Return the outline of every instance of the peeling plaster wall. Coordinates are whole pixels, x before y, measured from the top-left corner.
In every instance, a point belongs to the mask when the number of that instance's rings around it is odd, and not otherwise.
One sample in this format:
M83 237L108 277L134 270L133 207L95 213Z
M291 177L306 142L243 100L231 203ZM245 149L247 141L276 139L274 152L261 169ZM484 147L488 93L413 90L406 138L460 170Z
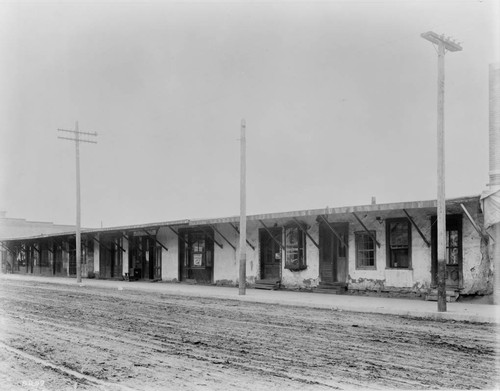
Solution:
M376 270L357 270L355 262L356 256L354 232L363 230L357 222L350 226L349 255L349 289L374 290L385 290L398 289L419 292L428 291L431 287L432 278L431 273L432 249L426 245L416 229L412 226L411 230L412 244L412 269L386 269L386 243L385 224L378 224L375 218L379 216L384 220L390 218L405 217L401 211L371 213L362 219L367 228L376 231L377 239L382 246L376 250ZM486 246L481 244L481 238L467 217L462 215L463 287L462 294L484 294L492 292L492 284L493 274ZM426 238L431 241L431 218L433 214L427 210L407 210ZM481 226L483 217L475 203L465 205L475 221ZM461 208L454 207L447 213L452 214L463 214Z
M466 216L463 216L463 287L462 294L488 294L493 293L494 277L492 264L490 261L490 255L487 244L482 240L480 235L475 229ZM479 211L479 207L468 205L467 208L472 217L480 227L483 225L483 216Z
M377 241L381 244L376 247L375 269L356 269L356 255L355 232L364 232L363 228L358 221L349 217L350 224L349 229L349 289L372 290L376 291L389 289L416 290L424 290L430 288L431 278L431 251L416 229L411 224L411 269L387 269L386 242L386 220L394 218L405 218L406 216L401 210L370 213L364 216L358 215L368 229L375 231ZM431 237L430 215L427 211L413 209L407 211L430 243ZM376 217L380 217L381 224Z
M314 245L310 239L306 237L306 261L307 267L305 270L297 271L291 271L285 268L285 254L283 254L282 269L282 285L288 288L309 288L317 286L319 282L319 249ZM319 225L316 221L316 216L306 217L300 219L300 222L307 224L308 232L315 241L319 244ZM290 223L290 220L280 220L277 224L283 226Z

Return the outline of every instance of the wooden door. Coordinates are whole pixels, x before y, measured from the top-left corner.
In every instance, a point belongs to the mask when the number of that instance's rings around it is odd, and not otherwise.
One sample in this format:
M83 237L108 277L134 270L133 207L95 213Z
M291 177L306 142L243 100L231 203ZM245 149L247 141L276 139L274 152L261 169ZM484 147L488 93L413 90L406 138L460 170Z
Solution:
M213 282L214 245L213 231L210 227L203 230L188 230L180 232L179 241L180 250L179 252L180 274L182 281L189 280L194 280L199 283L209 284Z
M447 288L456 289L462 287L462 215L448 215L446 218L446 269L445 280ZM432 239L432 284L437 286L437 216L432 216L431 221L432 227L431 231Z
M330 223L330 227L325 223L321 223L319 229L320 262L319 267L321 283L330 283L339 282L344 283L347 281L348 269L348 260L347 256L348 252L344 244L347 244L348 236L348 223ZM334 234L333 229L338 234Z
M282 251L281 247L282 241L282 228L270 228L269 231L265 229L260 229L259 232L260 254L260 273L262 279L274 279L278 280L281 279Z
M161 279L161 273L162 253L162 247L156 247L156 254L154 262L154 279Z

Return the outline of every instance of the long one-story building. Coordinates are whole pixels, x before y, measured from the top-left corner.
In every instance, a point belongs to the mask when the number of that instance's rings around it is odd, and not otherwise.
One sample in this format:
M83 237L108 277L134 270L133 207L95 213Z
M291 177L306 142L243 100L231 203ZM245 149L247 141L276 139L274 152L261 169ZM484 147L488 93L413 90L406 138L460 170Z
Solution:
M437 242L436 201L423 201L341 207L247 216L247 285L328 291L357 290L386 291L394 290L426 294L436 287L437 260L436 255ZM97 229L83 229L82 234L82 276L106 279L133 279L225 285L238 285L239 266L239 216L211 219L185 220ZM447 289L463 295L493 293L493 265L487 243L491 239L482 227L484 218L480 208L480 196L473 196L447 200L447 252L446 279ZM39 275L76 276L75 234L70 232L2 240L2 272Z

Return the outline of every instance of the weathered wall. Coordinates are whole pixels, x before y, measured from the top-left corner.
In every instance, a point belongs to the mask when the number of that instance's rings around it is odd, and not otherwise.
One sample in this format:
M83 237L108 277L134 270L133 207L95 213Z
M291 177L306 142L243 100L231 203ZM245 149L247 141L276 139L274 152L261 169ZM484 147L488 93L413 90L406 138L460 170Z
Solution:
M407 216L401 211L388 211L371 213L360 217L367 228L375 231L377 241L381 244L376 249L376 269L364 270L356 268L355 232L363 232L363 227L356 221L349 217L350 224L349 251L349 289L372 290L383 290L402 289L416 291L426 290L430 287L431 279L431 250L413 226L411 230L411 269L391 269L387 267L386 244L386 220L390 218L401 218ZM409 210L407 211L430 243L431 237L431 231L430 214L421 210Z
M159 241L168 248L168 251L162 248L162 280L167 281L179 281L179 241L178 237L167 227L163 227L159 229L157 236L157 240Z
M100 266L100 245L95 239L94 242L94 273L96 278L99 278ZM97 235L97 239L99 239L99 235Z
M235 230L227 224L220 224L215 227L232 245L236 247L236 251L222 238L220 234L214 231L215 240L222 245L222 249L214 242L214 260L213 279L214 283L221 285L233 285L238 282L239 270L239 248L237 245L239 237Z
M283 251L283 260L281 265L282 269L282 286L289 288L310 288L318 285L319 281L319 250L309 238L306 238L306 261L307 267L305 270L297 271L291 271L285 268L285 255ZM315 241L317 243L319 243L319 226L316 220L316 216L310 216L305 218L301 218L300 222L306 224L308 229L307 231ZM288 224L293 225L293 221L287 220L278 220L278 225L283 226Z
M489 294L493 293L494 278L493 271L493 265L490 261L490 255L488 251L488 246L486 242L482 240L480 235L475 229L466 216L463 216L463 287L462 294ZM469 205L467 208L473 219L477 222L480 227L483 225L483 216L479 211L479 207L474 205Z

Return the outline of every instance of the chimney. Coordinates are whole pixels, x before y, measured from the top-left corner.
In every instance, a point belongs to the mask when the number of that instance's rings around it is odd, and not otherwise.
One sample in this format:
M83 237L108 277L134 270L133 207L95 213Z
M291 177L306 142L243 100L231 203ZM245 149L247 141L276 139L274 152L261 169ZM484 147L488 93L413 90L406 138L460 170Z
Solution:
M489 66L489 184L490 190L500 185L500 63L496 63Z

